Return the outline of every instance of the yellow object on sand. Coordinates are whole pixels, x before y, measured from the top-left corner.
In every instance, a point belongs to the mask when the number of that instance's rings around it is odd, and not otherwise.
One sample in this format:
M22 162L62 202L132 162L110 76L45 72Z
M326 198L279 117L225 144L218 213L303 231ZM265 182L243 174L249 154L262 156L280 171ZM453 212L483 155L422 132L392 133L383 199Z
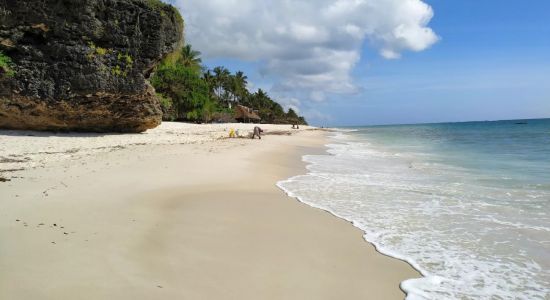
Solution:
M236 137L235 130L232 128L231 128L229 133L229 137L231 138L235 138Z

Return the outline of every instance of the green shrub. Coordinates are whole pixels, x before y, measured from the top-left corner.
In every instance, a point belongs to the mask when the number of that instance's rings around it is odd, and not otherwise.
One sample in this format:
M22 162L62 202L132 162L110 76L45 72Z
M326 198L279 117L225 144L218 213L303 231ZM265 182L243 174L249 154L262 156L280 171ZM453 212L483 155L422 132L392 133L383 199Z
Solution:
M182 17L177 8L171 5L159 0L146 0L147 5L151 8L158 11L162 15L160 16L166 17L165 8L169 8L173 13L179 25L183 28L184 24L184 21Z
M91 51L88 52L87 56L88 60L91 60L95 58L97 56L96 55L101 57L106 55L113 51L111 50L113 49L108 49L96 46L92 41L88 42L88 45Z
M11 58L3 53L4 52L0 51L0 67L3 71L4 75L7 77L11 77L15 75L15 73L12 68L13 66L13 64Z
M108 50L104 48L98 47L95 50L95 52L99 55L103 56L107 54L108 52Z
M146 1L149 6L156 9L160 9L165 7L168 5L163 2L159 0L148 0Z
M169 97L167 97L159 93L155 93L158 98L163 109L165 110L169 110L172 108L173 104L173 100Z
M125 76L125 72L122 71L119 65L117 65L111 69L111 74L114 76Z
M292 109L285 111L282 106L271 98L261 89L251 94L247 88L247 76L242 72L232 73L224 67L217 67L212 70L206 70L201 64L200 54L188 45L179 50L165 57L161 63L156 69L151 79L151 83L157 91L163 110L163 119L168 120L177 119L198 122L209 122L216 118L230 121L235 112L233 110L236 104L246 105L256 111L265 123L294 124L307 124L304 118L300 116ZM123 59L123 55L119 53L119 60Z
M127 53L126 54L118 53L118 55L117 57L119 61L124 61L126 63L126 67L129 68L131 68L133 64L133 60L132 56Z
M190 121L201 122L209 122L216 111L217 105L209 96L209 88L207 83L201 79L198 72L192 68L186 67L180 64L168 64L164 63L157 68L156 72L151 81L157 92L161 94L163 98L168 98L172 99L174 107L176 110L179 118Z

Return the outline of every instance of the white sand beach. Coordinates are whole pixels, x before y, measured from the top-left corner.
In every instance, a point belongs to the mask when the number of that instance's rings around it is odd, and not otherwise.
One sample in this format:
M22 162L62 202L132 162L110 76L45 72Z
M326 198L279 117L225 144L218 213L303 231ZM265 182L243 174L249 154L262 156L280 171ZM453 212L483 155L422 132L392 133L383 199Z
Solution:
M0 183L0 299L403 299L405 295L399 288L400 281L420 275L405 263L379 254L362 237L362 233L350 224L288 197L274 184L278 181L306 171L300 157L305 153L321 153L325 142L325 132L304 126L299 130L291 130L290 126L261 125L266 134L262 140L242 139L227 139L229 128L235 128L245 136L254 126L250 124L197 125L166 123L143 134L114 135L74 134L0 131L0 175L10 181Z

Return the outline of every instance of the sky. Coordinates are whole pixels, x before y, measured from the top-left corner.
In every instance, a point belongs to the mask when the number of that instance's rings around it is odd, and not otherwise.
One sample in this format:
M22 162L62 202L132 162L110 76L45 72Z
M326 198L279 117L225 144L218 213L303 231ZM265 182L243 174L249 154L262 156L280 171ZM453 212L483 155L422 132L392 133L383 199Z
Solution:
M251 90L263 89L286 108L295 108L312 124L320 126L346 126L446 122L550 117L550 0L513 1L507 0L213 0L170 0L181 11L186 23L186 41L202 53L204 63L211 68L221 65L233 71L244 71L248 76Z

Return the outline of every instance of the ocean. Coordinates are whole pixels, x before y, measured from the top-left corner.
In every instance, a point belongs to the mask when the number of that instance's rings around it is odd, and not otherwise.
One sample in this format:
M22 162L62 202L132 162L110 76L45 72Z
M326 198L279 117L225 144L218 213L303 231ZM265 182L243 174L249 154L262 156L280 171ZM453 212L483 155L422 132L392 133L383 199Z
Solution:
M379 252L408 262L422 274L423 278L406 280L400 285L410 299L550 299L550 119L363 127L341 129L331 135L327 155L308 155L303 158L308 164L308 174L294 177L277 184L287 193L303 202L350 221L364 232L365 239L375 245Z

